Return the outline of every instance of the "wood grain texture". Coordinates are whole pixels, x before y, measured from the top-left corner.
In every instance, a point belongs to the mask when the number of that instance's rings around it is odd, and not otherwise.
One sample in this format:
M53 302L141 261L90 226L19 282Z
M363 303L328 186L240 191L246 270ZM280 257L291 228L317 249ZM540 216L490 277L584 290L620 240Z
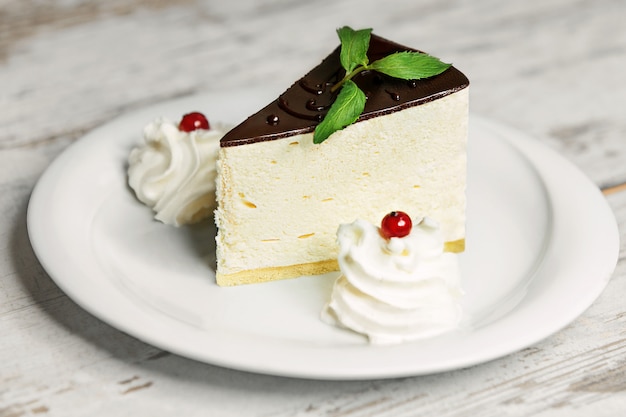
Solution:
M103 2L80 0L0 0L0 349L0 417L45 416L335 416L534 416L545 417L622 416L626 407L626 248L626 84L622 81L626 59L625 1L551 0L540 2L400 0L385 4L372 0L317 1L273 0L226 2L215 0L114 0ZM147 345L101 322L74 303L51 280L36 259L27 236L26 209L33 185L55 156L88 131L134 109L164 100L204 91L231 89L263 84L285 88L337 45L334 28L345 25L374 28L378 34L431 52L461 68L471 79L471 111L531 134L572 161L602 189L616 217L622 241L618 266L605 292L581 317L548 339L512 355L471 368L422 377L354 382L328 382L283 378L239 372L189 360Z

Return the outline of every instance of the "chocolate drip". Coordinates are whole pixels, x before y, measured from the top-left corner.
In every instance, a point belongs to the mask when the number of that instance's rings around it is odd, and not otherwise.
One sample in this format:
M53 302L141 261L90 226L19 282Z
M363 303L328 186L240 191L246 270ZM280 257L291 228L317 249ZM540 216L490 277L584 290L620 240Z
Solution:
M290 115L301 119L314 121L318 122L323 119L323 114L308 114L296 111L289 106L289 102L282 96L278 100L278 104L281 109Z
M301 79L299 82L300 87L306 91L313 94L318 95L320 95L324 93L326 89L326 83L323 84L319 83L317 84L313 87L309 86L305 79Z
M306 79L302 79L297 83L305 92L316 96L316 98L310 98L306 100L302 109L298 110L301 106L305 96L299 97L298 96L294 106L285 96L288 92L284 95L281 95L278 100L278 107L292 116L305 120L320 122L323 118L325 114L332 104L336 96L330 93L330 88L335 82L328 80L316 84L312 87ZM323 96L328 97L327 104L318 104L318 96ZM336 73L331 76L331 79L337 80Z
M397 101L401 100L400 99L400 95L398 93L385 89L385 92L390 96L392 100Z
M276 125L280 122L280 119L278 115L272 114L268 116L267 116L266 120L268 124L275 126Z
M316 100L314 99L309 99L306 104L306 108L313 111L317 111L319 112L321 111L326 110L333 104L331 103L323 105L318 105Z
M226 134L220 142L222 147L243 145L313 132L316 126L323 118L336 97L336 93L330 93L331 88L345 73L340 63L340 47L338 47L316 67L295 83L275 100ZM429 102L466 88L470 84L465 76L455 68L451 67L440 75L424 79L408 81L394 78L372 71L363 71L352 79L367 96L365 108L357 122ZM394 52L409 51L416 51L372 34L368 54L370 63Z

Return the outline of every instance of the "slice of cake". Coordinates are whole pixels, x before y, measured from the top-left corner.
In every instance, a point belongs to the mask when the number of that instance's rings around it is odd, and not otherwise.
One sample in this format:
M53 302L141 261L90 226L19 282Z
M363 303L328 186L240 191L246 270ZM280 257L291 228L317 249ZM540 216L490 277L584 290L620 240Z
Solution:
M320 144L313 143L314 131L338 95L332 89L346 73L342 66L341 48L339 47L321 63L271 103L222 137L217 169L217 284L223 286L261 282L338 270L336 232L339 225L360 218L376 224L385 214L398 209L435 219L441 226L447 250L457 252L464 251L465 226L466 147L468 116L468 79L453 66L438 75L420 80L403 80L372 71L361 71L351 79L366 96L365 108L355 122L333 133ZM414 50L372 34L366 54L371 62L397 52Z

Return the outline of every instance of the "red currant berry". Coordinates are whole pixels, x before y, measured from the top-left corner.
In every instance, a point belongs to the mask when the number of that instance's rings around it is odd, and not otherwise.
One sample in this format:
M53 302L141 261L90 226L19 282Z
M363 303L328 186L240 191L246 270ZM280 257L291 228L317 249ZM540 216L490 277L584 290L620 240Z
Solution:
M410 234L412 227L412 222L409 215L400 211L392 211L384 217L381 223L380 232L385 239L389 239L392 237L404 237Z
M202 113L196 112L191 112L183 116L178 126L180 131L189 132L199 129L203 129L207 130L210 128L209 123L206 117Z

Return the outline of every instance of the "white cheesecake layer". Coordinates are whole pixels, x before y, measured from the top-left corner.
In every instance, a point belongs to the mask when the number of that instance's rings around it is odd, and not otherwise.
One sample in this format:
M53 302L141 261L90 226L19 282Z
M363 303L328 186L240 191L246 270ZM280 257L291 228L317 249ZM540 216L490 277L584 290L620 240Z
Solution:
M376 224L390 211L401 210L416 218L428 216L440 223L445 242L452 242L465 239L466 154L469 88L460 91L431 102L353 124L335 133L320 145L313 144L312 133L275 140L221 148L218 159L217 199L216 222L219 230L217 235L218 285L229 285L270 280L335 269L338 250L336 232L339 225L360 218ZM323 269L307 269L306 265L324 265Z

